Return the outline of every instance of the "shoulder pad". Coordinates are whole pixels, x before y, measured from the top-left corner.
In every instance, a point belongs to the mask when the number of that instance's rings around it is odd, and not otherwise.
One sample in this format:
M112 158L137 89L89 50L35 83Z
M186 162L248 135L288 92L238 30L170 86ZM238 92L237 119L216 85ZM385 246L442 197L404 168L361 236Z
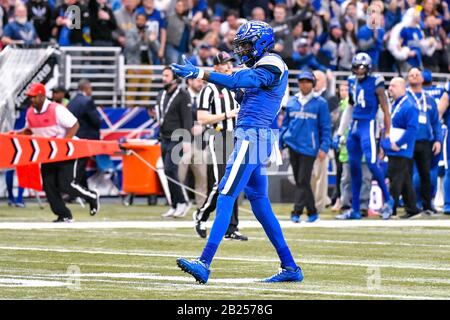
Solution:
M374 74L373 76L375 80L375 85L377 86L381 84L384 84L385 81L384 76L378 74Z
M255 68L259 66L266 65L274 66L278 69L280 70L281 74L283 74L288 69L283 60L279 57L275 55L269 54L264 56L255 64Z

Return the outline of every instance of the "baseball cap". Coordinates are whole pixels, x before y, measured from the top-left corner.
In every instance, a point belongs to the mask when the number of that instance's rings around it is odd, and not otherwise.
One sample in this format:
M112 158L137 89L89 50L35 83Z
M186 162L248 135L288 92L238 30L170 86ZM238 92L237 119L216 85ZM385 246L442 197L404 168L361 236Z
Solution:
M33 83L28 90L26 94L27 96L31 96L33 97L38 95L42 95L44 96L46 95L46 91L45 86L41 83Z
M422 74L424 81L424 83L432 83L432 72L429 70L424 70L423 69Z
M305 70L303 72L302 70L298 76L298 81L304 80L308 80L313 82L314 83L315 83L316 79L314 75L311 71Z
M298 42L297 48L298 47L308 46L309 43L307 38L300 38Z
M207 43L203 43L198 47L201 49L210 49L211 47L212 46Z
M234 57L230 56L227 52L224 51L217 53L215 57L214 55L213 61L214 66L215 65L224 64L228 62L235 62L236 60Z
M332 19L330 23L330 30L334 29L332 28L337 28L342 29L341 25L339 21L340 20L334 19Z

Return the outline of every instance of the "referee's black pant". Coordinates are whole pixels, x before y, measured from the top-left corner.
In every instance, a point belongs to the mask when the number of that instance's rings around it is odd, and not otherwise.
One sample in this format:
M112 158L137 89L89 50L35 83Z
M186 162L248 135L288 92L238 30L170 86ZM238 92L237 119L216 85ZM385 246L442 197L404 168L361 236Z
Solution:
M291 163L296 184L297 187L295 199L294 210L293 214L297 215L301 215L306 206L308 216L316 214L317 210L315 206L315 200L313 192L311 186L311 179L314 163L316 157L304 155L296 152L289 147L290 164Z
M432 143L429 141L416 141L414 151L414 156L413 156L420 178L420 196L423 206L423 210L432 210L431 199L432 201L431 192L431 180L430 176L432 156Z
M396 214L396 210L399 205L399 198L401 194L404 201L405 212L409 214L414 214L418 213L416 201L416 195L414 190L412 181L413 159L402 157L389 156L388 165L388 175L390 186L389 191L394 200L394 215Z
M217 131L209 137L208 146L210 150L212 158L212 168L214 179L214 184L205 201L201 207L196 211L195 216L196 220L199 221L206 222L209 218L210 214L216 209L219 190L218 190L220 181L225 174L227 162L233 150L234 142L234 134L230 131L223 131L217 132ZM229 234L238 230L238 201L236 200L234 204L233 211L228 229L226 233Z
M41 172L43 183L43 188L46 194L47 199L53 213L62 218L73 218L70 209L66 206L61 193L67 193L71 198L81 197L89 203L96 201L97 195L94 191L88 189L82 186L77 183L77 174L78 160L70 160L68 161L42 164L41 168Z

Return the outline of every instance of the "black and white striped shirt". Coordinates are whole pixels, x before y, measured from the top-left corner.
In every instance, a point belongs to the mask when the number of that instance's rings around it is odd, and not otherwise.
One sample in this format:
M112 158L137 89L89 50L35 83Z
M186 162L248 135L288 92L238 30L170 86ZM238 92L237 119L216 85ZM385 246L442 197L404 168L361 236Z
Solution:
M235 93L224 87L214 84L210 83L204 87L200 93L199 98L198 110L204 110L209 112L213 115L218 115L229 112L234 109L239 107L238 102L234 99ZM228 131L232 131L235 127L237 117L234 118L226 119L215 124L213 126L215 130L220 131L224 130Z

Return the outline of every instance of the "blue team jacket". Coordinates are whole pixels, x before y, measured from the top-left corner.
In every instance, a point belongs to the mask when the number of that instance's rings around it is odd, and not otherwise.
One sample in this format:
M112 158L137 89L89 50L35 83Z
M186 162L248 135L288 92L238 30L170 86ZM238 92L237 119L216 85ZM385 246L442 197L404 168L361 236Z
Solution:
M289 99L286 108L286 114L282 124L280 141L282 147L287 146L299 154L316 157L319 149L328 152L331 142L331 118L326 100L321 97L314 97L303 106L300 103L297 95Z
M442 141L442 135L441 124L439 120L439 114L437 106L435 100L429 95L425 93L425 98L427 106L426 116L427 118L426 124L419 123L419 128L416 137L416 141L429 141L433 142L438 141ZM420 95L420 99L414 99L413 93L409 91L407 93L410 97L416 108L422 107L416 103L418 102L422 103L422 94ZM419 112L420 115L420 109Z
M415 106L414 101L407 95L400 98L395 101L392 110L392 121L391 128L398 128L406 130L401 138L396 143L398 147L400 147L400 151L393 151L390 146L390 140L382 138L381 145L387 156L403 157L412 159L415 145L416 137L419 127L418 116L419 118L419 111ZM401 148L404 144L408 145L406 149Z

